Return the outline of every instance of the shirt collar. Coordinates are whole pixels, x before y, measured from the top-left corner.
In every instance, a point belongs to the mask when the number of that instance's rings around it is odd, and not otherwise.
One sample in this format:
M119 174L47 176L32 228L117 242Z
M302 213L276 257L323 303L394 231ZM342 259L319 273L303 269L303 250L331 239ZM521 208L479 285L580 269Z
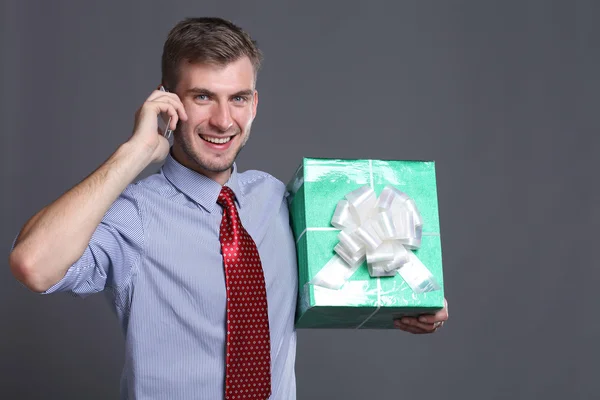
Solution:
M186 167L173 158L170 151L161 169L163 174L175 187L210 213L217 212L221 208L217 203L217 199L222 187L220 184L208 177ZM243 196L239 182L236 163L234 162L231 175L225 185L232 189L235 195L239 208L243 207Z

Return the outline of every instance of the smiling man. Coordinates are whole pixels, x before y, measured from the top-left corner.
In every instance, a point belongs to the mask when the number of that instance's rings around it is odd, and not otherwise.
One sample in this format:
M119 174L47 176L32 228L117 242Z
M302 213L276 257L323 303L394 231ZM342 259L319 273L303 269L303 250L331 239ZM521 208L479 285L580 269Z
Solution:
M126 355L121 384L121 399L296 399L295 372L296 335L294 325L297 291L296 255L282 183L267 173L256 171L239 172L234 160L249 138L258 103L256 80L262 57L254 41L236 25L218 18L195 18L182 21L171 30L165 44L162 61L162 83L169 92L153 91L137 112L132 135L101 167L26 222L16 240L10 256L10 267L16 278L33 291L46 294L65 290L83 297L103 290L110 296L126 338ZM396 322L399 328L414 333L433 333L448 316L445 309L433 316ZM173 147L158 131L157 117L162 113L169 115L174 133ZM158 173L134 183L135 178L148 164L165 161Z
M173 157L187 167L223 184L227 181L232 166L238 154L249 138L251 125L256 113L258 101L258 93L255 88L255 78L254 69L258 67L258 54L254 54L254 65L248 57L238 58L224 65L212 64L217 61L190 64L180 67L178 80L172 83L181 100L188 116L188 120L182 122L173 149ZM165 68L178 68L174 65L166 64Z

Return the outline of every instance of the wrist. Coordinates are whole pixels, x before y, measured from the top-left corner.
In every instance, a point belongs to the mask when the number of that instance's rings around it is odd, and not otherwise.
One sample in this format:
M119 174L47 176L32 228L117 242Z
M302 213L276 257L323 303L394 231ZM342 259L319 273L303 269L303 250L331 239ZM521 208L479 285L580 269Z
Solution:
M115 159L122 165L126 165L128 170L135 173L136 176L143 171L146 167L152 163L152 151L145 146L141 146L131 142L132 141L127 141L119 146L114 155Z

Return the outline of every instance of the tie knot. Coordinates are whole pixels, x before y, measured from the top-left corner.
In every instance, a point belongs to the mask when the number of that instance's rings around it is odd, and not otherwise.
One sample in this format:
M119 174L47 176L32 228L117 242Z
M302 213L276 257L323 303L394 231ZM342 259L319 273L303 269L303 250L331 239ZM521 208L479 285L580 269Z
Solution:
M233 191L229 187L225 186L223 186L217 200L217 203L222 206L228 208L234 205L234 201L235 195Z

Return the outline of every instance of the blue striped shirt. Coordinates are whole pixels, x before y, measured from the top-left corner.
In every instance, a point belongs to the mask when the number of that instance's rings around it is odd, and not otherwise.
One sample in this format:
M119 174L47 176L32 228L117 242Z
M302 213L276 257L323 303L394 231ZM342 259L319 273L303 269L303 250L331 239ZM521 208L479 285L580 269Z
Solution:
M220 184L183 166L169 155L159 172L128 186L107 212L82 256L67 272L63 278L46 292L68 291L83 297L103 290L108 294L121 323L126 342L126 356L121 382L121 399L219 399L224 397L226 318L225 280L219 238L222 209L216 201L221 188ZM296 398L295 373L296 333L294 327L297 292L296 252L290 227L284 185L269 174L257 171L238 173L235 165L227 184L235 193L241 222L257 244L266 280L271 343L272 377L272 400L289 400Z

